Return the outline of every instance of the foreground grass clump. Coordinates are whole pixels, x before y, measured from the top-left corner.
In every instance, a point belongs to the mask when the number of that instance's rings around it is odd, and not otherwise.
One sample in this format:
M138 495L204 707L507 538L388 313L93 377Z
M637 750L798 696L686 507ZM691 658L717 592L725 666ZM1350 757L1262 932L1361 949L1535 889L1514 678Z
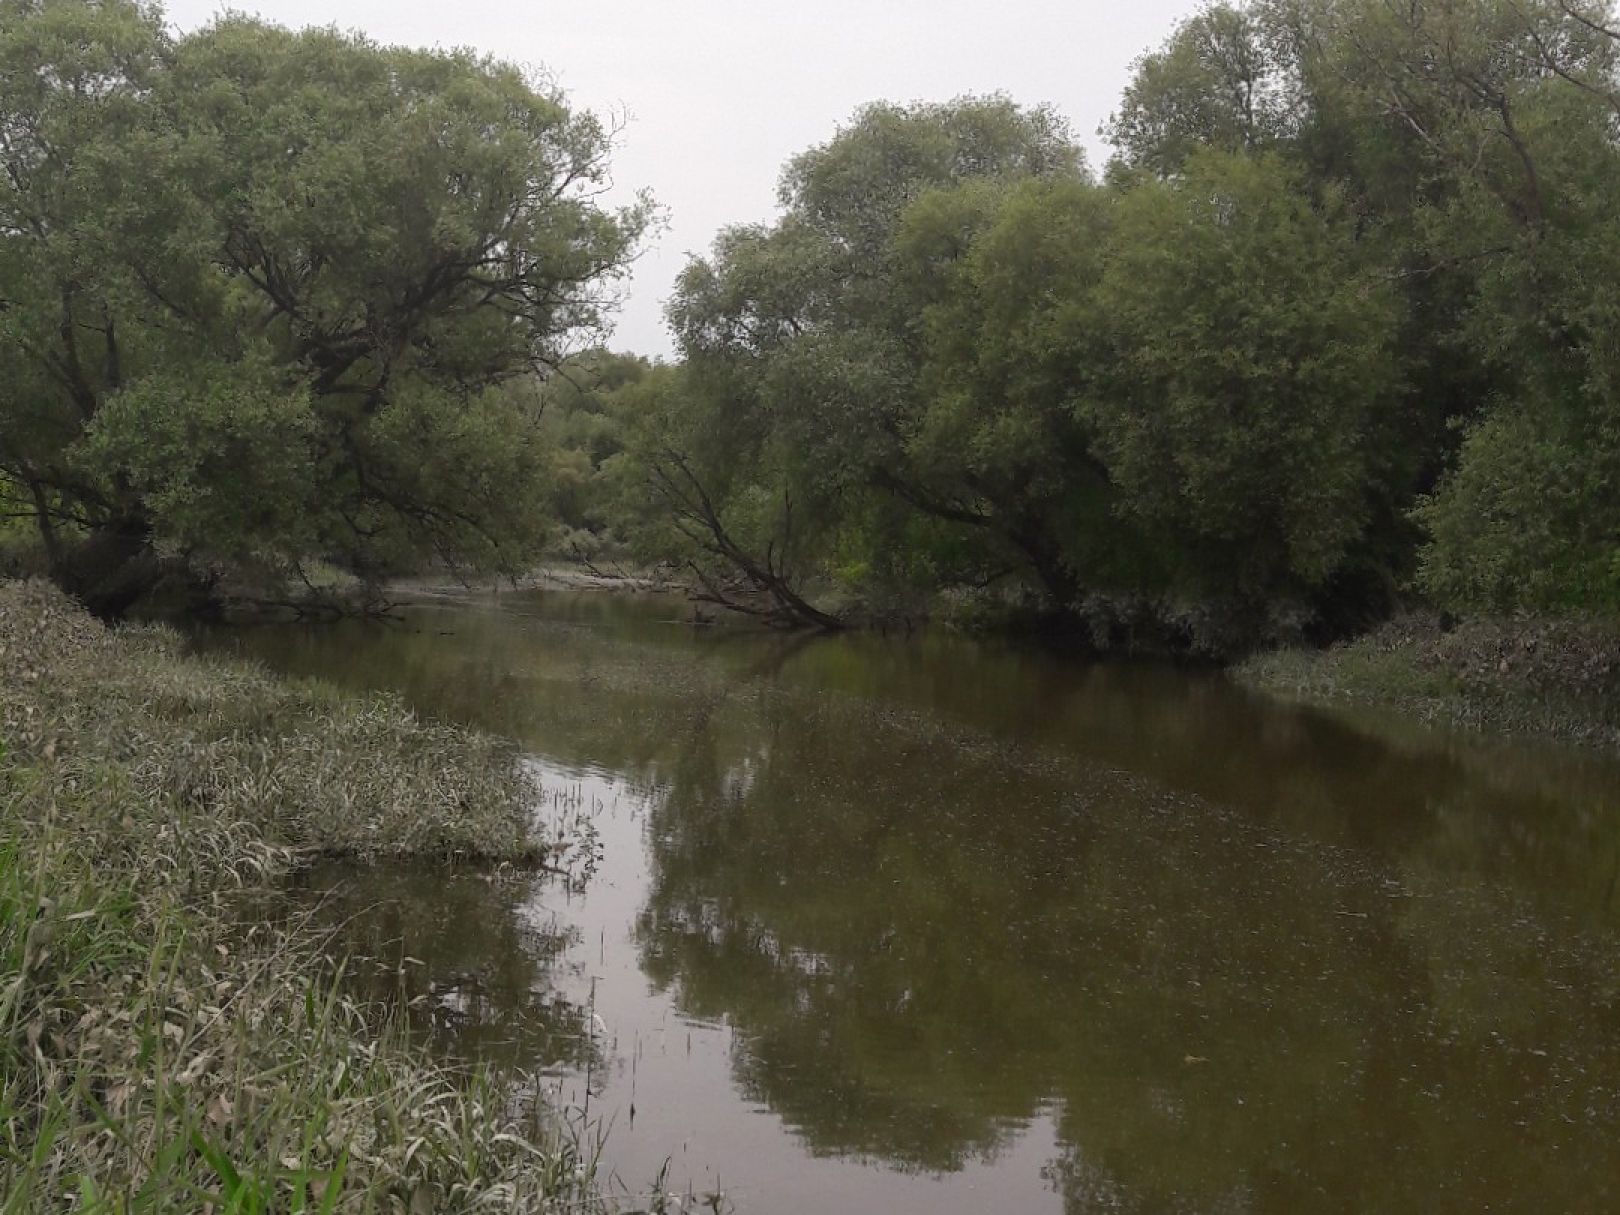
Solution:
M1620 628L1593 620L1477 619L1447 630L1431 617L1411 616L1393 621L1368 636L1318 652L1288 650L1259 655L1236 669L1239 678L1255 687L1317 703L1352 701L1383 705L1436 722L1507 733L1543 735L1608 749L1620 749Z
M181 656L172 637L155 631L110 632L45 587L0 583L0 1064L0 1211L400 1211L593 1209L590 1171L541 1108L504 1083L434 1065L374 1011L351 1002L316 938L296 926L243 924L241 890L277 877L306 852L529 858L526 799L515 757L481 736L422 723L389 698L348 701L311 684L282 683L248 666Z
M52 765L61 778L113 782L130 802L164 818L151 824L180 850L196 846L196 836L241 827L289 848L330 853L456 856L497 860L529 859L534 855L523 775L507 745L468 730L420 722L392 696L354 697L311 682L283 680L247 663L181 655L178 637L162 629L107 630L54 593L32 583L0 587L0 655L6 696L0 730L14 750Z

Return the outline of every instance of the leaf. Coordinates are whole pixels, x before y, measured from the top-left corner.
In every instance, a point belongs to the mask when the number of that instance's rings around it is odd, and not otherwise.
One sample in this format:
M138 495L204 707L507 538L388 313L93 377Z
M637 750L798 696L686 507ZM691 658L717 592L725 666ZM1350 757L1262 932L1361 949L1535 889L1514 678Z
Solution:
M187 1086L196 1082L208 1068L213 1061L213 1053L209 1051L203 1051L192 1059L180 1073L177 1077L177 1083L182 1086Z
M345 1147L327 1180L322 1198L320 1210L322 1215L330 1215L336 1208L337 1201L341 1195L349 1159L349 1149Z
M225 1154L205 1138L200 1131L193 1131L190 1142L226 1185L227 1193L234 1197L243 1189L242 1178Z
M234 1114L234 1105L224 1093L216 1095L208 1104L205 1115L208 1121L216 1127L221 1128L227 1127L232 1121Z

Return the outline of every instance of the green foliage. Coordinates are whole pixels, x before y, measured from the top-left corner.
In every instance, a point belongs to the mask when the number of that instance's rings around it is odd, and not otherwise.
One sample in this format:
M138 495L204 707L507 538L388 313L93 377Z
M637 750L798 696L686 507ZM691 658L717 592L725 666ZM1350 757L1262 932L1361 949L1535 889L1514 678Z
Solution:
M1135 65L1135 75L1103 131L1125 161L1163 176L1180 172L1194 152L1210 149L1237 152L1273 146L1291 136L1303 109L1300 82L1283 44L1285 27L1268 5L1241 6L1213 3L1180 24L1159 50L1142 56Z
M650 212L646 201L612 212L594 200L607 172L610 132L510 65L469 54L386 48L335 30L290 32L233 14L178 40L165 33L155 12L125 0L5 0L0 63L0 118L9 134L0 153L0 292L8 397L0 428L0 477L41 504L44 523L130 536L190 561L286 565L324 555L370 577L427 560L517 569L542 538L545 474L534 397L521 383L549 374L579 337L597 332ZM63 550L54 554L62 578L94 592Z
M257 374L239 378L240 367L212 366L188 367L183 375L155 371L112 398L93 420L78 455L89 477L104 469L117 468L153 511L157 543L180 554L254 562L274 561L277 541L293 538L294 553L316 551L318 542L310 527L317 513L313 497L316 423L309 394L296 384L277 392L275 369L262 364Z
M1243 149L1191 153L1173 179L1090 185L1073 148L1061 156L1039 111L1008 127L1014 113L993 102L994 131L1022 130L1022 143L1000 135L975 154L944 155L988 108L970 99L952 108L876 109L788 168L780 223L726 233L710 262L694 263L670 312L692 367L693 408L713 411L688 447L730 443L713 476L774 469L778 489L836 517L823 567L857 582L881 568L889 584L904 568L933 588L1019 572L1060 612L1093 594L1215 594L1247 599L1306 594L1325 583L1361 538L1376 498L1393 494L1379 462L1395 410L1398 303L1358 241L1356 216L1337 190L1316 189L1280 156ZM969 537L916 564L884 557L882 549L916 541L870 505L873 492Z
M1214 605L1254 624L1292 614L1326 634L1375 621L1410 581L1456 609L1613 610L1620 537L1614 499L1620 335L1620 24L1608 5L1577 0L1389 6L1370 0L1261 0L1205 7L1144 58L1107 130L1118 151L1102 187L1091 183L1061 122L998 98L871 108L785 169L777 222L728 230L683 276L669 314L687 362L645 420L707 494L742 551L781 553L793 503L795 581L832 580L872 601L996 583L1036 592L1050 610L1091 616L1147 615L1176 630ZM643 551L691 559L654 496L644 499ZM629 471L651 450L630 445L622 462Z
M1457 610L1615 611L1620 563L1620 517L1613 504L1620 415L1620 296L1613 288L1620 265L1620 152L1614 119L1620 114L1620 34L1609 6L1548 3L1484 5L1468 10L1426 5L1401 18L1389 13L1364 17L1364 68L1386 82L1386 97L1422 139L1420 167L1445 188L1416 219L1416 240L1439 273L1460 280L1466 293L1455 333L1484 374L1469 410L1457 412L1465 436L1451 469L1415 514L1430 533L1418 583L1439 602Z
M116 606L111 566L152 554L209 574L249 565L287 573L317 557L374 580L431 561L516 571L543 550L684 567L717 598L810 620L987 587L1075 619L1128 611L1171 620L1219 604L1252 621L1296 613L1327 633L1369 622L1411 584L1454 609L1614 610L1620 537L1614 494L1620 412L1620 19L1608 1L1269 0L1205 6L1143 58L1106 130L1117 152L1099 186L1060 117L998 96L870 107L784 168L776 221L727 229L682 275L668 313L683 359L673 368L571 347L596 333L650 211L597 206L610 133L510 66L474 55L384 48L331 30L292 33L235 15L180 39L132 0L0 0L0 161L0 475L7 515L32 516L59 578Z
M1548 434L1546 412L1503 408L1495 410L1468 434L1458 467L1417 511L1432 536L1419 573L1421 586L1437 603L1452 609L1502 611L1526 607L1549 612L1593 610L1620 614L1620 508L1614 488L1620 484L1620 444L1615 433Z
M1332 198L1313 207L1295 174L1273 157L1201 151L1172 184L1145 183L1121 196L1094 312L1103 340L1095 379L1075 406L1096 430L1096 445L1126 512L1174 538L1206 589L1269 593L1318 585L1332 573L1366 524L1374 472L1370 455L1394 399L1393 325L1397 310L1386 285L1358 264L1353 221Z
M1077 175L1083 168L1083 157L1061 117L1047 107L1024 110L1001 96L959 98L949 103L906 106L875 104L864 108L832 141L797 156L786 168L779 193L782 205L815 233L837 237L849 262L887 255L895 224L921 191L970 180Z
M1058 177L1007 184L980 182L924 198L909 212L900 239L913 281L926 287L923 393L907 437L908 487L900 487L942 520L957 517L988 533L1005 558L1028 567L1056 607L1065 607L1080 583L1112 578L1131 531L1112 515L1112 488L1090 448L1090 433L1070 405L1090 361L1093 298L1114 224L1110 196L1083 179Z
M721 235L709 260L694 262L682 279L669 315L689 364L687 433L726 437L711 477L721 477L710 496L753 501L754 552L788 552L814 570L901 569L905 564L849 551L865 529L850 520L871 519L871 495L879 491L925 513L984 531L982 548L1005 564L1013 531L1028 540L1013 503L980 504L956 462L940 467L937 440L928 433L934 386L929 377L927 314L950 275L947 267L1004 184L1033 179L1083 180L1083 157L1050 111L1021 109L1001 97L968 98L941 105L868 107L830 142L793 160L783 177L783 218L773 226L733 229ZM965 570L930 570L941 581L979 574L985 563L976 554ZM754 469L762 475L752 486L733 484ZM688 461L703 453L682 449Z
M548 462L547 501L560 530L553 547L563 555L574 558L616 560L629 555L629 540L618 505L612 470L629 442L631 390L653 367L640 357L592 349L570 359L542 388L539 406Z

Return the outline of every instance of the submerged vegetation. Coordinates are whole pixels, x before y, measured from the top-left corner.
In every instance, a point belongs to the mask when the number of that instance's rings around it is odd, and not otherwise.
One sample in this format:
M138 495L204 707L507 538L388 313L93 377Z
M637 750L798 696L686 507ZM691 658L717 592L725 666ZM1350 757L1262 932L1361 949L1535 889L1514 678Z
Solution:
M320 936L294 922L259 923L245 912L244 893L278 877L309 853L534 860L524 776L511 749L469 731L421 722L389 696L347 700L316 684L281 682L248 665L182 656L172 635L152 630L109 631L53 590L0 582L0 1192L0 1210L442 1211L475 1209L593 1210L591 1167L547 1107L505 1081L432 1063L397 1023L348 997Z

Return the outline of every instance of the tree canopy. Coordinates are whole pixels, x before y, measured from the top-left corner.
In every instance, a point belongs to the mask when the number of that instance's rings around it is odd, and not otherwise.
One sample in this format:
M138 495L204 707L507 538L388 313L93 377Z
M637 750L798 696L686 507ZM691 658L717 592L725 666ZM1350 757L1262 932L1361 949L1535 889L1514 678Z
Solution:
M518 69L473 54L399 50L326 29L294 33L235 15L181 38L132 0L0 0L0 503L37 523L59 580L112 610L168 567L298 572L320 559L374 580L428 562L516 570L543 548L678 567L705 597L779 621L822 624L988 602L1117 637L1212 653L1287 636L1342 636L1417 594L1452 612L1620 609L1620 20L1611 1L1267 0L1207 4L1144 55L1104 131L1115 153L1097 175L1059 114L998 95L872 106L784 166L774 220L728 228L683 271L667 310L680 357L665 365L591 349L653 210L600 204L612 132Z
M432 557L479 566L523 563L536 549L546 459L538 439L534 386L580 339L599 332L615 286L651 216L647 202L612 211L599 204L612 132L519 69L478 55L388 48L336 30L288 31L234 14L181 39L166 33L156 9L126 0L0 0L0 382L0 474L37 515L57 576L93 603L117 611L166 560L204 575L222 561L285 570L323 555L368 578Z
M764 589L748 562L848 612L998 586L1044 611L1087 622L1098 637L1147 628L1172 647L1217 650L1284 635L1330 636L1365 625L1411 594L1455 611L1612 610L1620 603L1620 288L1620 16L1597 0L1497 0L1465 6L1429 1L1392 7L1370 0L1259 0L1205 6L1144 56L1105 132L1116 152L1098 181L1059 117L997 96L868 109L785 167L776 221L726 230L681 279L669 313L682 364L637 390L636 425L657 425L659 442L627 449L613 480L620 502L640 475L646 519L669 521L665 459L710 502L702 528L641 529L648 552L745 574L732 589Z

